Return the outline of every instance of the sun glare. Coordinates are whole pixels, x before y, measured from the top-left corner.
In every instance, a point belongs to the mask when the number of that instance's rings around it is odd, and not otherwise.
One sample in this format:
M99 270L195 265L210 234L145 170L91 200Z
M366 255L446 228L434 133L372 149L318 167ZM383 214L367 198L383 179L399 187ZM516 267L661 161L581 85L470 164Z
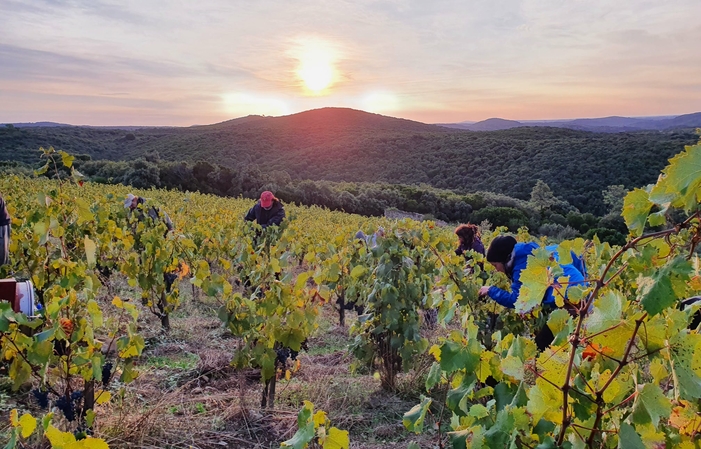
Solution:
M298 77L308 92L314 95L320 95L325 93L337 80L337 71L335 65L338 58L337 51L334 46L327 42L319 39L302 39L297 41L296 47L292 52L294 58L298 60L298 65L296 71Z

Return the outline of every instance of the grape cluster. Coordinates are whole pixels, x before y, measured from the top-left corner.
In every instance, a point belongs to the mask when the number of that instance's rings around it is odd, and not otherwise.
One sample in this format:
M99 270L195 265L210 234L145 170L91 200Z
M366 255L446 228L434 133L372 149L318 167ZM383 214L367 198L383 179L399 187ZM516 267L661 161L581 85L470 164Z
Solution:
M62 396L55 402L55 406L62 411L67 420L71 422L75 420L75 409L73 401L68 398L64 396Z
M284 348L280 348L276 349L277 358L276 360L276 364L281 366L285 366L287 363L288 358L290 358L291 352L289 348L288 348L282 347Z
M102 367L102 382L105 386L109 383L112 373L112 371L113 365L111 361L106 361Z
M276 363L281 366L286 366L288 359L295 360L297 359L299 352L286 347L282 347L276 349L277 358ZM307 350L304 343L303 344L303 349Z
M61 410L67 420L71 422L75 420L76 416L76 410L80 410L80 403L83 397L83 391L75 391L69 396L61 396L56 400L55 405L59 410Z
M48 408L49 404L48 391L43 391L39 389L33 389L32 392L39 406L44 409Z

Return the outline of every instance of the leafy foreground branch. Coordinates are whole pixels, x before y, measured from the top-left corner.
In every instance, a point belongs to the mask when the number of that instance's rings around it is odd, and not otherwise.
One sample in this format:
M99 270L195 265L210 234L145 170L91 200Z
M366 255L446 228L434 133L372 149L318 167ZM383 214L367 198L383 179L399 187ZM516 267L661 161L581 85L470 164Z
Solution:
M672 158L655 185L632 191L625 199L622 215L632 233L626 245L616 248L595 239L590 245L580 239L562 242L556 249L559 261L546 251L533 253L520 277L523 285L515 308L526 323L530 316L547 323L555 338L549 348L539 353L529 328L517 332L508 325L484 338L479 320L486 305L475 298L463 298L457 290L450 298L463 318L463 327L428 351L436 358L425 385L429 394L447 390L443 403L452 416L449 426L435 426L439 448L444 446L444 431L455 448L505 447L524 448L597 448L698 447L697 435L701 428L701 366L694 357L701 348L701 335L689 326L699 306L681 307L681 300L701 293L701 273L696 248L701 239L701 215L698 204L701 197L701 143ZM589 272L586 285L570 285L557 264L569 263L572 252L584 255ZM411 431L422 432L434 399L427 398L405 415L404 424ZM559 307L546 316L539 306L546 289L553 288ZM436 416L435 423L441 423L442 416Z

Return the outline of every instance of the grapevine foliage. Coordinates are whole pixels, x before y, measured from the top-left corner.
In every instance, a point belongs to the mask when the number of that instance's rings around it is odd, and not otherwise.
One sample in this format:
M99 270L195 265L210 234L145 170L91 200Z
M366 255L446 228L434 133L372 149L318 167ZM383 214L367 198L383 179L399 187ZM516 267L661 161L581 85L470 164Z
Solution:
M621 248L598 242L564 241L557 248L561 263L568 263L570 251L585 256L588 273L587 286L571 286L566 297L563 293L568 281L558 273L558 265L547 251L534 252L521 276L524 283L516 308L522 314L537 313L544 290L553 286L560 308L547 316L547 323L556 338L550 347L539 353L528 332L514 333L506 330L493 333L488 346L480 337L480 328L468 307L481 307L480 299L466 298L456 290L442 307L456 307L466 325L430 350L436 361L425 384L430 393L446 392L433 400L427 399L405 415L405 427L418 433L432 404L443 403L452 416L448 435L454 447L632 447L696 447L701 394L701 368L695 356L701 348L701 335L689 326L699 306L682 307L680 300L700 294L701 282L696 245L701 239L701 215L698 204L701 197L701 143L673 158L656 184L627 194L623 215L631 231L630 240Z
M298 355L317 328L321 307L335 300L357 304L365 310L351 326L355 339L351 348L360 363L379 369L383 388L395 390L400 373L409 370L427 352L432 364L425 381L426 393L402 420L410 432L437 430L439 448L449 439L453 447L574 447L696 447L701 413L701 367L696 356L701 347L701 335L690 324L700 306L682 307L682 300L701 294L701 267L696 248L701 239L701 143L673 158L656 184L627 194L622 214L632 234L624 247L580 239L558 243L558 262L549 249L534 252L522 274L523 286L514 311L477 296L483 284L508 288L508 281L477 254L468 262L452 253L453 235L428 223L383 222L388 232L371 243L353 238L357 229L379 223L316 208L294 209L282 226L263 229L242 219L247 203L198 195L154 191L146 207L166 205L178 228L169 233L161 223L129 217L121 201L127 189L82 184L69 155L49 148L44 172L55 171L60 180L11 178L0 180L13 216L12 264L1 273L32 279L42 307L37 317L27 317L0 303L0 350L16 389L31 380L35 404L61 417L52 424L50 412L39 433L31 415L13 416L11 433L14 443L46 436L55 447L100 447L98 440L64 432L92 427L95 417L94 406L109 400L112 379L127 383L138 375L133 366L146 345L135 325L143 308L159 316L164 328L180 301L178 292L187 278L195 295L204 294L219 303L218 316L239 342L232 361L239 368L258 367L264 385L263 404L273 406L276 380L290 377L300 366ZM282 446L347 447L347 441L307 402L298 419L299 432ZM571 286L558 265L569 263L573 254L585 258L588 282ZM114 275L123 276L141 295L142 302L104 295ZM551 346L540 352L533 335L546 323L555 337ZM558 309L544 314L539 304L546 290L553 287ZM425 329L434 315L446 330L430 344ZM524 229L516 236L520 242L533 239ZM483 234L485 245L503 230Z
M335 427L331 427L327 414L323 411L318 411L314 414L314 405L308 401L304 401L304 406L299 412L297 421L298 429L294 436L281 444L281 449L285 448L302 449L310 447L315 447L325 449L348 449L350 445L348 431L340 430Z

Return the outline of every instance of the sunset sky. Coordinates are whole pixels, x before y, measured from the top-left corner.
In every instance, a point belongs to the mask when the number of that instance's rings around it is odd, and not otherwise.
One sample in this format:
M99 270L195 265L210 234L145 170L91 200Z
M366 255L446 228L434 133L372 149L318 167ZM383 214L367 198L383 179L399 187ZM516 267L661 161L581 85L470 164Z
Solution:
M319 0L242 1L228 0L175 1L133 0L0 0L0 122L51 121L75 124L108 125L185 125L213 123L250 114L284 115L325 106L348 107L426 122L455 122L500 117L512 119L547 119L580 117L670 115L701 111L701 0L433 0L429 1Z

